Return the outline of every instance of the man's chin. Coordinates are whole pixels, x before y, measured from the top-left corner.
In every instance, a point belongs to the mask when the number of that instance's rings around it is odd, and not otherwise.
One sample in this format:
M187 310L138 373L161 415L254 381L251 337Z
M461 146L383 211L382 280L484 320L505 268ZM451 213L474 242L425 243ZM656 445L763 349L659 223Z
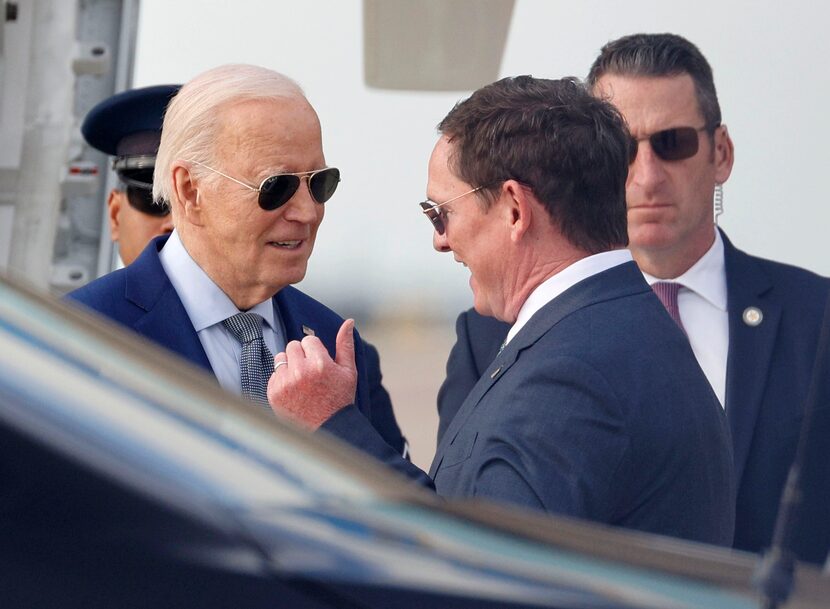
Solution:
M493 316L492 312L490 308L479 304L476 302L474 302L473 308L479 315L491 317Z
M282 271L279 276L271 279L268 283L272 288L274 294L286 286L296 284L300 282L305 278L306 272L306 265L302 265L304 267L295 269L279 269Z
M479 314L486 317L492 317L501 321L505 321L503 312L495 310L491 303L485 301L479 298L474 298L473 309Z
M629 226L629 248L633 250L639 249L646 250L660 250L671 246L675 240L675 232L665 225L654 223L634 226Z

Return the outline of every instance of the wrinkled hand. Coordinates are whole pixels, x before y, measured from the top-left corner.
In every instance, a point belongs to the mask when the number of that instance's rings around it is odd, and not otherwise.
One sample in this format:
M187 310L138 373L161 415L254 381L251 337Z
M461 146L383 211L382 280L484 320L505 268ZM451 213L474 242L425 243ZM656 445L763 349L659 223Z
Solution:
M357 381L353 327L355 322L351 318L343 323L337 334L334 360L330 357L324 344L315 336L307 336L301 341L291 341L284 352L275 355L275 370L268 383L267 396L272 409L277 415L289 418L312 430L316 429L337 412L354 401Z

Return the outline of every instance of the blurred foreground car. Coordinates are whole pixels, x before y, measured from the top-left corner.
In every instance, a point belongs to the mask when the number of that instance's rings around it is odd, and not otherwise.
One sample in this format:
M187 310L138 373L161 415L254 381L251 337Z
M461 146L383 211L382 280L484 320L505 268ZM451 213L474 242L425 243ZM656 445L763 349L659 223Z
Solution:
M407 483L330 437L309 435L224 393L212 378L120 329L2 279L0 293L0 608L182 607L417 608L423 607L700 608L742 609L759 606L749 582L756 557L713 547L497 507L479 502L448 503ZM786 607L830 607L830 581L813 568L798 565L797 590Z

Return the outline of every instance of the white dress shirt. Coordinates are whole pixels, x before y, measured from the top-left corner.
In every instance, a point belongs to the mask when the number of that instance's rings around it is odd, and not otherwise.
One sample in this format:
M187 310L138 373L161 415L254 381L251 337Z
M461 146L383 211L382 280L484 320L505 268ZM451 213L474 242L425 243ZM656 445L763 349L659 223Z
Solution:
M727 308L727 287L723 243L720 233L716 229L714 242L707 252L687 271L678 277L669 279L659 279L643 272L645 279L651 285L659 281L677 282L683 286L678 293L678 306L680 317L697 360L720 402L723 407L725 403L726 379L726 371L729 341L728 313Z
M592 255L577 261L546 280L534 289L521 307L516 321L511 328L505 340L505 346L515 336L537 311L575 284L589 277L629 261L633 259L629 250L613 250Z
M177 293L195 329L213 370L221 386L230 392L241 394L240 362L241 356L241 346L238 340L222 325L222 321L240 312L231 300L210 278L189 255L174 229L160 253L161 264ZM247 310L261 315L265 322L263 326L263 339L273 355L285 349L285 333L277 312L270 298Z

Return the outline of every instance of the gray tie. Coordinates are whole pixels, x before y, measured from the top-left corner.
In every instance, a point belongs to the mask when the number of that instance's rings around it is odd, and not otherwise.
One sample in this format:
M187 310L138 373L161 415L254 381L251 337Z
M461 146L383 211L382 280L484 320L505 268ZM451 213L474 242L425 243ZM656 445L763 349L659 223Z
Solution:
M255 313L244 312L235 315L223 321L223 325L240 343L242 347L241 352L240 371L242 394L264 406L268 407L266 391L268 381L274 369L273 356L263 341L262 326L263 317Z

